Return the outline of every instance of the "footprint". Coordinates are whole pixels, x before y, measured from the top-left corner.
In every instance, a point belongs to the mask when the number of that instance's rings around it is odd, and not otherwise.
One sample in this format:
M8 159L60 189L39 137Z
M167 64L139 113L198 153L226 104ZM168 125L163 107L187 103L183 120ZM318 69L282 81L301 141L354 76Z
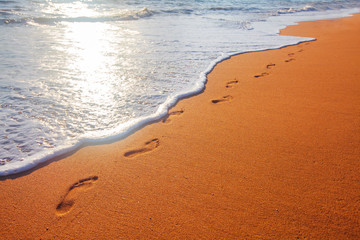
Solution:
M299 50L297 51L299 52L303 52L305 50L301 49Z
M211 100L213 101L211 102L215 104L219 103L231 101L233 98L232 96L228 95L226 96L225 96L220 99Z
M171 120L171 116L178 116L180 115L185 111L182 109L178 111L169 112L162 120L163 123L169 123Z
M294 53L289 53L288 56L291 57L295 55Z
M70 187L60 203L57 205L56 210L56 214L59 215L63 215L71 211L75 203L76 197L79 191L83 191L88 189L94 185L92 184L98 180L98 176L92 176L87 178L81 179Z
M160 143L158 138L155 138L145 143L144 147L137 149L128 151L124 153L124 156L130 158L137 156L137 155L145 153L153 150L158 147Z
M269 75L269 73L265 72L261 73L260 75L256 75L253 77L257 78L262 77Z
M294 58L290 58L290 59L285 60L285 62L290 62L296 60Z
M276 65L272 63L269 64L265 67L268 69L270 69Z
M235 79L235 80L227 82L226 87L227 88L231 88L235 86L233 85L236 85L239 81Z

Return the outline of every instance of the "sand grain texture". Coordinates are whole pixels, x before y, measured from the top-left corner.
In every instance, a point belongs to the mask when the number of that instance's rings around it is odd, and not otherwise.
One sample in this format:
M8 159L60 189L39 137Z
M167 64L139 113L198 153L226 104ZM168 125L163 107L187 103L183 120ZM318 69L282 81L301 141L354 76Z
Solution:
M281 34L314 37L316 41L276 50L239 55L219 64L208 77L206 89L202 94L179 102L165 120L148 126L122 141L106 145L86 147L66 158L54 161L34 171L0 180L0 237L6 239L360 239L360 233L360 55L360 14L353 17L327 21L307 22L286 28Z

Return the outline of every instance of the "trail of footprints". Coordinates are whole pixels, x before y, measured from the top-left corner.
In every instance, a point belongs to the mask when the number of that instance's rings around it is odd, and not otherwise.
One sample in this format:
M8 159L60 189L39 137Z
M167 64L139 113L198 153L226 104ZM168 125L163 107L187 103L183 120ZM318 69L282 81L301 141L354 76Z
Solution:
M255 75L254 74L254 78L259 78L267 76L271 73L268 72L263 72L263 73ZM275 67L277 65L273 63L270 63L266 65L266 69L270 69L269 70Z
M227 102L229 102L234 98L230 95L226 95L226 96L221 97L223 98L215 99L211 100L212 103L215 104ZM236 86L239 82L236 78L235 79L226 83L225 87L228 88L232 88Z
M92 176L87 178L81 179L77 182L70 186L60 202L56 208L56 213L58 216L62 216L70 212L74 207L79 194L92 188L93 184L98 180L98 176ZM124 157L129 158L152 151L157 148L160 144L159 138L155 138L143 144L145 145L137 149L131 150L124 153ZM183 110L174 113L174 115L181 114Z
M143 147L125 152L123 155L127 158L132 158L137 156L138 155L146 153L152 151L157 148L160 144L159 138L155 138L145 143ZM182 108L181 110L169 112L161 121L163 123L167 123L171 122L172 117L181 115L184 111ZM218 99L214 99L210 101L214 104L216 104L223 103L232 101L234 97L230 95L226 95ZM227 88L231 88L235 87L235 85L239 83L239 81L235 79L234 80L227 82L225 86ZM294 60L296 60L292 57L296 54L294 53L289 53L287 56L291 58L285 60L285 62L290 62ZM263 73L253 76L256 78L260 78L269 75L268 71ZM266 69L270 70L276 66L276 64L272 63L270 63L266 65ZM303 48L297 51L302 53Z
M98 180L98 176L92 176L87 178L81 179L70 187L65 195L57 206L56 209L56 214L61 216L66 214L70 212L73 208L75 204L77 197L80 192L85 191L92 187L94 183ZM159 138L155 138L147 142L140 148L128 151L123 154L125 158L132 158L141 154L145 153L150 152L159 147L160 143ZM163 123L169 123L172 117L181 115L184 111L182 108L181 110L169 112L162 120ZM227 102L231 101L234 98L230 95L226 95L221 98L211 100L212 103L215 104ZM235 79L226 83L226 88L233 88L239 81ZM289 53L288 55L289 59L284 60L286 63L296 60L292 57L296 54L294 53ZM254 76L256 78L264 77L270 74L267 71L262 73ZM269 63L266 67L266 69L271 69L277 65L273 63ZM302 53L303 48L297 51Z
M269 75L269 73L267 72L263 72L263 73L256 75L253 77L258 78L263 77ZM277 65L273 63L269 63L266 67L266 69L271 69Z
M87 178L81 179L70 187L65 195L59 204L57 205L56 210L56 214L60 216L66 214L72 210L75 204L77 197L80 192L85 191L92 187L94 183L98 180L98 176L92 176Z
M127 151L122 155L127 158L132 158L145 153L150 152L159 147L160 143L160 140L157 138L152 139L152 140L145 142L143 146L139 148ZM172 117L177 116L178 116L184 113L184 111L182 108L181 110L171 111L160 121L163 123L167 123L171 122Z
M285 62L290 62L295 60L296 59L292 58L295 54L296 53L290 53L287 55L291 58L285 60Z
M294 57L295 53L289 53L288 56L289 58L284 60L284 62L288 63L289 62L294 61L295 59ZM264 77L270 74L268 73L270 72L263 72L263 73L255 75L254 74L254 78L259 78ZM269 63L266 67L266 69L271 69L277 65L273 63ZM302 48L297 51L298 52L303 52L304 50ZM309 43L305 44L306 45Z
M73 208L75 204L78 194L91 188L96 181L98 180L98 176L92 176L87 178L81 179L77 182L70 186L66 193L59 204L57 205L56 210L56 215L60 216L64 215L70 212ZM125 158L131 158L136 156L142 154L152 151L157 148L160 144L159 138L155 138L147 142L145 142L144 146L140 147L140 148L128 151L123 154ZM184 112L183 108L182 110L169 112L162 121L164 123L168 123L171 117L180 115Z
M227 102L229 102L234 98L230 95L226 95L228 96L223 96L222 98L216 99L211 100L212 103L215 104ZM235 80L227 82L225 87L227 88L231 88L235 86L239 81L235 79ZM288 56L289 58L283 61L287 63L295 60L294 55L296 54L294 53L289 53ZM266 71L260 74L254 75L254 78L261 78L269 75L270 73ZM276 64L272 63L270 63L266 65L266 69L270 70L276 66ZM305 51L302 48L297 51L298 53ZM310 43L305 43L305 45L308 45Z

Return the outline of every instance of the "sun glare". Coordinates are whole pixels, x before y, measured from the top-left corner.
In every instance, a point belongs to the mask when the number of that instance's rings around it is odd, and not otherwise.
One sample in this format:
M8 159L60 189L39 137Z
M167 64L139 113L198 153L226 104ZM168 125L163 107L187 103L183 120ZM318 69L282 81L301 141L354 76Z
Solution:
M105 23L91 23L81 22L79 23L68 23L68 27L65 36L72 44L67 50L69 61L69 68L75 73L77 73L76 80L76 87L81 93L81 101L88 102L110 102L112 87L108 84L108 80L114 78L115 76L112 65L116 62L111 45L111 28Z

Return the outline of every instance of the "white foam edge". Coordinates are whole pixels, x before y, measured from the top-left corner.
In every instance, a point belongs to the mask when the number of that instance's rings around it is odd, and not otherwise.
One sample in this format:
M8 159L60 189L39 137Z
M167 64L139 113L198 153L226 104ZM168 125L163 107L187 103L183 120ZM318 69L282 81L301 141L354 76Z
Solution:
M261 49L253 51L247 51L237 52L227 55L224 54L213 61L211 63L208 68L199 75L199 82L196 83L195 86L187 91L182 91L173 96L169 96L165 102L159 106L155 113L144 117L138 118L120 125L115 129L103 132L103 134L95 136L88 135L79 140L76 144L64 146L59 148L55 148L50 152L36 154L29 158L23 161L18 161L1 166L0 176L6 176L23 172L31 169L42 163L71 152L78 150L86 144L101 144L107 142L119 141L129 136L133 133L154 122L158 121L167 115L169 110L176 105L176 103L182 99L196 95L202 92L205 88L207 80L207 75L215 68L217 64L234 56L253 52L257 52L285 48L283 47L293 46L305 42L317 40L315 38L293 37L299 40L291 44L281 45L271 48ZM287 18L287 20L293 20L285 24L279 29L277 33L282 29L290 25L294 25L298 23L306 21L327 20L351 16L356 13L359 13L359 8L355 9L349 9L336 13L338 14L332 13L328 15L324 14L312 16L302 16L296 17L296 14L287 16L283 16L283 15L271 17L272 18Z

